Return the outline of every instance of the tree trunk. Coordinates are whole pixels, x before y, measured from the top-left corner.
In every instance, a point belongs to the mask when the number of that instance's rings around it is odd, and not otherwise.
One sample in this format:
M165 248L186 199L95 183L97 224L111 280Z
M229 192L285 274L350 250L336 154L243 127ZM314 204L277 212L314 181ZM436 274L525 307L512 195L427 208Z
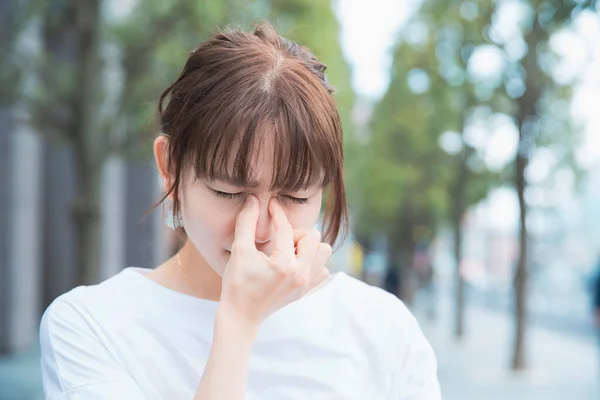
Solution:
M520 213L519 253L513 282L515 298L515 326L514 349L512 364L512 370L522 370L526 368L525 346L526 338L527 310L527 254L528 240L526 220L527 214L527 207L524 196L527 184L525 178L525 172L529 158L534 148L536 133L534 127L537 123L538 116L536 107L541 97L543 84L540 80L540 71L537 64L537 46L548 39L548 34L540 25L536 15L531 31L524 37L529 50L521 62L525 72L525 92L518 101L518 107L517 122L519 130L519 144L515 162L515 182L519 199Z
M527 161L524 156L518 155L516 161L516 180L520 211L520 217L519 252L517 266L514 279L515 301L515 317L516 321L515 340L515 344L512 365L513 370L520 370L525 369L526 365L524 344L525 340L525 335L527 303L526 301L527 291L527 230L526 221L527 209L524 196L526 186L524 176Z
M88 171L80 173L80 182L84 180L84 186L79 189L79 193L73 203L73 217L78 244L76 257L77 273L77 285L88 285L98 283L100 276L100 256L99 252L100 246L100 220L98 200L100 195L99 190L99 177L97 172Z
M101 77L99 66L100 0L83 0L76 2L76 23L78 35L75 90L74 94L76 99L74 116L76 131L72 137L75 143L78 174L78 195L74 202L73 212L77 234L79 242L77 259L78 279L78 284L91 284L98 283L100 276L99 268L100 228L99 212L101 157L98 150L101 149L96 115L98 111L98 89Z
M414 244L410 241L399 243L400 248L398 253L399 265L401 266L400 275L399 296L407 306L411 307L414 303L415 289L415 279L413 266L414 256Z
M463 236L462 222L467 208L468 164L467 163L468 159L472 153L472 148L465 146L459 158L457 179L454 190L453 222L454 238L454 253L456 265L455 274L455 325L454 334L457 339L462 339L464 335L464 309L465 299L464 280L460 271L460 266L462 258Z
M412 306L414 298L414 274L413 267L415 242L413 236L413 228L414 230L413 218L410 211L404 211L395 231L391 236L389 254L392 262L391 266L396 268L399 281L397 296L408 306Z

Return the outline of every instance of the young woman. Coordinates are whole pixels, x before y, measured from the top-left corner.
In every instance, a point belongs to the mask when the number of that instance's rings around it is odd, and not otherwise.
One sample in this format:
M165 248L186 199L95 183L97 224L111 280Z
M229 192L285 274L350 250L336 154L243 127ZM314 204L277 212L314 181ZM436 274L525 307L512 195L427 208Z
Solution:
M261 24L252 32L226 31L201 44L190 55L178 79L161 95L158 110L162 133L154 142L154 156L170 212L167 223L181 232L186 243L175 256L154 269L131 267L95 286L78 287L56 299L44 314L41 325L42 367L46 397L53 400L103 399L196 399L200 400L267 399L388 399L435 400L440 398L435 358L414 317L396 297L341 273L329 275L326 265L334 243L348 225L343 177L342 129L323 65L305 48L280 37L268 24ZM313 228L319 218L324 189L327 193L323 235Z

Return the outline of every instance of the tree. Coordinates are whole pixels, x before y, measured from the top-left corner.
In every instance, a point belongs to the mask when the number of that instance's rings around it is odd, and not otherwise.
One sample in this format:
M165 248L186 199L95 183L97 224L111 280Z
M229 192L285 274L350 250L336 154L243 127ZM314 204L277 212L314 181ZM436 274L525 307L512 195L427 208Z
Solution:
M548 43L553 33L568 24L576 13L586 8L593 8L595 3L588 1L530 0L528 4L528 15L522 27L524 41L528 50L522 59L517 61L524 90L514 96L516 104L515 118L519 133L519 144L514 163L514 179L518 195L520 212L519 227L519 252L514 277L515 309L515 328L514 351L512 361L512 369L519 370L526 368L525 351L525 343L527 312L528 252L528 237L527 222L528 208L525 198L527 187L525 171L537 144L547 141L549 137L556 143L567 142L566 151L563 155L563 162L575 169L572 142L573 131L564 130L557 135L552 125L565 127L564 119L569 119L568 115L558 115L550 110L548 106L554 102L567 100L569 96L569 89L561 90L551 76L552 65L544 61L552 56ZM506 84L507 94L512 94ZM545 124L541 123L542 119L546 120Z
M453 97L454 104L450 104L450 112L447 116L457 128L461 145L451 161L453 175L449 183L449 200L451 204L448 219L452 227L454 235L455 281L455 336L460 339L464 333L464 305L465 301L464 282L460 269L462 259L463 235L463 220L469 206L478 202L484 198L491 187L495 177L484 167L475 172L470 164L485 166L477 151L465 138L464 132L482 106L486 106L497 101L497 92L484 101L476 96L477 82L469 75L468 68L469 59L477 48L488 43L484 35L494 10L490 2L482 0L469 2L455 1L440 2L432 1L423 3L417 21L424 21L431 32L432 40L436 45L436 57L437 71L432 71L441 75L440 86Z
M192 1L180 2L172 7L162 2L147 0L140 1L127 25L101 19L101 11L104 4L101 0L67 1L56 0L45 3L42 14L43 50L38 69L40 87L35 96L29 99L32 121L44 135L55 143L64 143L73 150L76 175L76 194L72 204L72 213L76 234L76 284L94 284L100 280L99 262L100 230L99 212L101 171L106 158L117 152L126 156L141 155L143 125L151 116L154 110L154 102L162 89L168 85L168 77L176 75L181 64L172 58L174 49L182 49L182 56L201 40L188 32L207 32L225 19L227 4L215 1L197 3ZM109 44L117 47L117 64L121 65L123 84L105 86L106 80L105 67L114 54L106 51ZM150 27L158 29L156 33L171 40L157 40L156 36L148 35ZM116 98L116 105L108 102Z
M0 52L3 56L3 61L0 65L0 106L7 106L12 105L18 100L20 92L22 89L22 81L24 74L25 66L32 61L30 55L26 55L18 46L20 36L34 17L39 14L41 8L42 2L39 0L17 1L13 0L0 2Z
M76 179L77 195L72 204L72 213L78 242L77 247L76 264L78 268L77 283L96 283L99 258L99 190L101 160L96 150L103 139L98 130L98 110L101 103L100 88L100 63L99 50L101 34L101 0L85 0L76 2L58 1L49 1L44 5L42 17L43 54L38 69L40 87L36 96L28 99L31 106L31 118L37 129L48 137L68 142L73 146L76 165Z
M438 135L456 122L448 117L448 95L438 83L439 77L435 71L434 44L428 41L421 49L404 42L395 49L390 86L381 101L375 106L371 126L371 137L366 149L362 174L360 176L364 193L360 200L358 232L361 236L385 235L389 242L389 260L392 267L398 269L400 280L400 297L409 303L412 299L414 275L412 270L416 231L422 226L428 226L428 240L432 239L437 224L446 212L447 198L446 186L449 178L447 164L449 157L438 146ZM437 97L445 100L434 101Z
M484 168L475 172L470 164L484 165L479 155L464 139L462 134L477 107L485 103L475 97L475 83L468 77L467 62L475 47L486 42L481 30L489 20L492 8L484 2L471 2L471 13L462 12L464 2L452 1L446 2L426 1L404 29L401 41L394 55L392 78L388 91L375 109L373 123L371 164L363 178L374 188L371 192L395 205L366 201L361 220L385 226L390 223L405 235L404 265L411 265L412 246L410 232L415 227L398 225L399 217L398 208L414 215L420 209L433 237L441 221L450 221L454 228L457 286L457 336L462 335L463 284L458 268L461 257L461 222L468 205L481 201L491 186L493 176ZM408 142L408 137L414 137L415 145L407 152L394 151L394 156L388 154L394 147L389 143L378 145L383 136L398 135ZM454 154L443 152L438 145L442 135L446 135L454 131L460 142L460 149ZM413 188L407 180L402 178L404 166L410 166L421 186ZM423 188L428 186L435 195L432 199L422 198ZM374 178L374 173L395 175L386 182ZM382 162L381 158L391 161L392 165L377 164ZM398 251L397 241L393 240L392 251ZM403 130L394 130L393 125L401 126ZM381 218L373 218L371 213L380 214Z

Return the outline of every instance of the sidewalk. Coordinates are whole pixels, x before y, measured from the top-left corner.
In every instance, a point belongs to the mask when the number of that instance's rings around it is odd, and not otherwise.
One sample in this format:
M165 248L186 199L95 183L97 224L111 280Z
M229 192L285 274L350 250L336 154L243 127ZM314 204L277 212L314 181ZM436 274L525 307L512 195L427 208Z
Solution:
M43 391L41 383L41 374L39 356L39 349L36 347L27 352L9 357L0 358L0 400L43 400Z
M511 373L510 368L513 339L513 322L510 315L473 306L467 308L465 316L465 338L461 344L452 340L452 322L453 314L450 299L443 299L436 320L429 319L416 310L415 313L438 358L439 376L444 400L600 400L600 350L594 340L554 332L534 326L529 327L526 347L529 370L521 373Z

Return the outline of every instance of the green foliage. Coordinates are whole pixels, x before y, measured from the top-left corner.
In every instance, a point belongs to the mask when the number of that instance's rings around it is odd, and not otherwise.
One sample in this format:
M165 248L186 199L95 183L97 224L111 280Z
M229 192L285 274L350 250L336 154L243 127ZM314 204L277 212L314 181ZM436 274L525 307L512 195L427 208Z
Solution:
M4 0L3 4L0 8L0 12L4 12L0 17L0 54L2 54L2 62L0 62L0 106L7 106L15 103L24 90L25 72L32 63L35 56L23 46L21 38L33 18L39 15L43 4L43 0L30 0L26 1L8 0Z
M447 131L462 132L474 107L481 103L475 99L476 83L470 79L467 69L468 58L474 47L487 42L482 32L490 20L492 5L482 0L470 4L476 8L468 20L461 15L462 1L425 1L416 16L409 21L394 52L390 86L374 110L371 128L372 133L364 163L363 183L366 189L360 202L359 227L366 236L383 232L391 236L396 229L411 229L424 221L433 224L432 229L440 222L450 217L454 195L453 188L456 184L464 151L453 156L443 151L439 144L441 134ZM494 174L484 171L469 171L474 180L467 193L469 204L479 201L488 193ZM493 91L487 102L506 103L498 91ZM412 220L411 226L398 227L406 219ZM467 148L463 140L463 149Z
M266 16L281 32L286 37L310 48L320 61L327 65L327 75L330 82L336 90L335 97L345 123L343 128L350 130L349 116L354 102L354 93L350 85L350 68L343 56L339 38L340 30L339 24L332 9L330 1L312 0L271 0L270 5L270 13Z
M123 21L116 22L109 26L107 40L112 41L119 49L123 71L123 76L118 116L116 120L126 132L116 132L120 128L114 125L107 127L106 131L115 133L107 152L118 151L139 156L148 157L150 153L149 139L140 141L140 132L145 130L150 137L154 137L158 129L152 118L156 110L157 100L162 92L178 75L190 51L210 34L216 27L226 25L227 7L235 6L233 1L226 2L218 1L183 1L172 3L156 0L140 0L130 16ZM143 142L147 146L139 146Z

